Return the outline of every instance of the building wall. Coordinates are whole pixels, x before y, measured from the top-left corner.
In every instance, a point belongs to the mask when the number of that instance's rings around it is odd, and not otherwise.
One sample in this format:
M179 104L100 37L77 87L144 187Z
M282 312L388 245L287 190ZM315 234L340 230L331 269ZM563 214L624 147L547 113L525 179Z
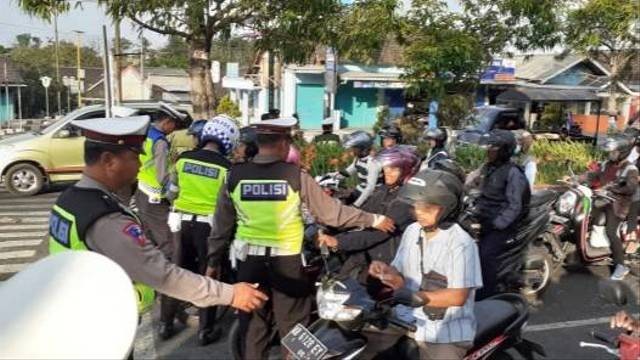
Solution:
M13 92L10 88L9 92L8 103L7 101L4 86L0 90L0 124L3 124L11 120L15 119L15 109L13 96Z
M342 127L357 128L371 128L375 123L377 118L378 98L378 89L370 88L353 88L353 81L349 81L345 84L340 84L337 91L335 102L336 109L341 111L342 117Z
M151 90L147 83L141 83L140 75L137 70L130 68L125 68L122 73L122 89L123 91L122 98L124 101L131 100L147 100L151 98Z

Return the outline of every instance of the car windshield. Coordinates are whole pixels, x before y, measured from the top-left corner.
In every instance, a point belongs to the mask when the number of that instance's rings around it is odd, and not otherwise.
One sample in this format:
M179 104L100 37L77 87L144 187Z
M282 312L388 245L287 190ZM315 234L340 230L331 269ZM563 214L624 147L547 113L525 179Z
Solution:
M499 109L492 108L488 107L480 107L474 109L473 113L469 115L465 121L466 127L468 128L485 132L489 131L494 120L499 111Z

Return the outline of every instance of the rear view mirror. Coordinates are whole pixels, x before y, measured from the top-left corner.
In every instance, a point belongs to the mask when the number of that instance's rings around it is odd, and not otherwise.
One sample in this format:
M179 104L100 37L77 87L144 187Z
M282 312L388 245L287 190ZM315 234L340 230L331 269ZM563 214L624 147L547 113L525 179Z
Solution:
M401 288L395 292L393 297L395 301L399 304L415 308L419 307L424 306L424 302L422 298L417 295L417 293L406 288Z
M67 129L65 129L58 131L58 133L56 135L57 138L67 138L71 137L71 131Z
M628 297L627 295L629 290L627 285L621 281L605 280L599 282L599 295L607 302L618 306L622 306L626 305L628 301Z

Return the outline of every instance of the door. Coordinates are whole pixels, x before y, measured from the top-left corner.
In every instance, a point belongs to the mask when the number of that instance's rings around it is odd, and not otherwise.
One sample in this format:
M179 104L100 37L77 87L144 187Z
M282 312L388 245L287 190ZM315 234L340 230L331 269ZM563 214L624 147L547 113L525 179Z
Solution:
M340 85L336 97L336 108L341 111L343 120L345 127L368 129L373 127L377 118L377 97L378 89L370 88L353 88L353 82L350 81L346 84Z
M51 168L46 171L58 180L72 180L78 178L84 167L84 143L85 139L82 135L80 130L69 122L53 134L50 143L49 152ZM75 120L83 120L91 118L100 118L105 116L104 111L98 111L83 115Z
M324 85L320 84L298 84L296 94L296 111L300 120L300 125L302 129L309 130L317 130L321 129L321 124L324 113Z

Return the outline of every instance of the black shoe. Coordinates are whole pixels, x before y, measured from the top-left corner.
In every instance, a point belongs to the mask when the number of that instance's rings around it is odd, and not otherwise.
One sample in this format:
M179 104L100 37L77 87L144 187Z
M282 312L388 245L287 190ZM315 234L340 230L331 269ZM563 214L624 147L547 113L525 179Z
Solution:
M198 333L198 344L201 346L205 346L210 344L220 339L222 332L220 328L216 327L216 328L209 330L210 329L204 330L199 330Z
M183 308L179 308L176 313L175 316L178 321L184 325L186 325L189 319L189 314Z
M175 332L174 329L174 325L171 323L160 322L158 329L158 336L159 336L161 340L167 340L173 336Z

